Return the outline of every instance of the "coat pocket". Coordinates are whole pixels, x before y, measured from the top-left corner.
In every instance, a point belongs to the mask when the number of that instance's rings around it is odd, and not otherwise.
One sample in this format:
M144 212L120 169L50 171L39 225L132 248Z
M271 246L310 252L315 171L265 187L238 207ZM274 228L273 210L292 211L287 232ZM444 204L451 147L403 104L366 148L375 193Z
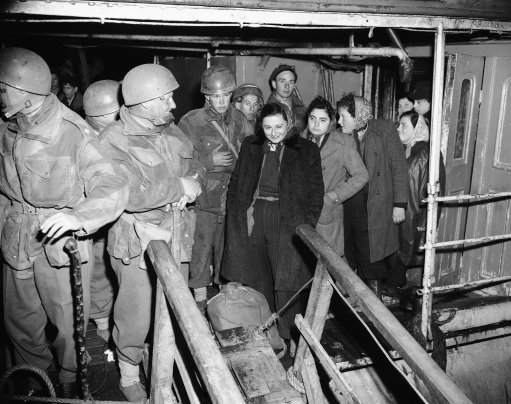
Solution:
M58 268L70 265L70 258L64 249L64 246L68 238L69 237L60 237L57 241L53 242L50 241L42 245L49 263L53 267ZM84 263L89 261L89 246L92 241L90 240L77 240L79 254L80 256L80 262Z
M58 157L52 156L45 156L43 157L33 157L25 159L24 165L26 169L22 175L22 185L25 198L32 202L40 202L46 205L50 204L59 206L72 199L74 189L76 186L76 169L70 156L65 156Z
M27 269L31 267L35 258L36 254L31 254L29 248L31 236L30 225L27 221L27 217L23 215L9 215L6 218L2 228L1 249L4 260L12 267L18 270Z

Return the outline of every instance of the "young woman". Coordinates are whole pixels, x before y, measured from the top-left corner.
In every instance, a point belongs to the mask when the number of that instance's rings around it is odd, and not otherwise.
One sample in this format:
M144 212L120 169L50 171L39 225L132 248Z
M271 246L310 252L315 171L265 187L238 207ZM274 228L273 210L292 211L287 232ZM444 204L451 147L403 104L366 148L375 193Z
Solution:
M405 153L408 165L409 195L405 218L404 222L400 226L400 244L399 255L406 268L423 265L424 255L419 253L419 246L425 242L426 218L426 207L420 202L427 197L427 188L429 164L429 129L423 116L414 111L409 111L401 115L398 128L399 137L405 148ZM440 192L442 195L445 182L445 172L443 162L440 158L440 182L441 188Z
M246 138L242 144L238 160L231 178L227 195L226 240L221 274L226 280L241 282L264 294L272 310L278 310L312 275L312 269L307 266L302 255L309 252L295 233L296 226L303 224L316 225L322 209L324 190L319 149L310 141L300 137L298 131L290 126L283 105L271 103L263 107L259 120L257 134ZM283 338L289 339L295 314L303 310L303 297L282 314L279 323L279 332Z
M339 122L344 133L352 134L369 174L368 185L344 203L345 253L352 268L356 268L360 277L370 286L377 295L381 295L381 283L385 282L389 286L399 286L405 282L403 270L398 273L394 271L397 252L399 247L398 224L404 221L408 195L407 167L402 145L399 139L394 123L390 121L373 119L371 107L368 101L361 97L351 94L342 98L338 103Z
M344 253L343 202L359 191L368 182L368 173L357 149L353 137L335 129L336 125L335 110L325 98L318 96L311 103L306 112L307 127L301 136L311 140L319 146L322 162L323 178L325 185L325 192L323 208L316 229L337 253L343 257Z

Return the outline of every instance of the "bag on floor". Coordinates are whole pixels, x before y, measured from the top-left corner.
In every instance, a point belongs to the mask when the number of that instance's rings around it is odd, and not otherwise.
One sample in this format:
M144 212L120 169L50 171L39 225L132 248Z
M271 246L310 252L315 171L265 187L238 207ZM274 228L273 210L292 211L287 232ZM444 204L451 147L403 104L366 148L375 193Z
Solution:
M272 314L267 301L264 295L253 289L236 282L230 282L222 287L219 293L208 301L207 311L210 322L215 331L222 331L228 329L239 327L257 327L263 324L269 319ZM278 333L276 326L274 325L267 331L267 336L273 349L277 350L283 349L285 345Z

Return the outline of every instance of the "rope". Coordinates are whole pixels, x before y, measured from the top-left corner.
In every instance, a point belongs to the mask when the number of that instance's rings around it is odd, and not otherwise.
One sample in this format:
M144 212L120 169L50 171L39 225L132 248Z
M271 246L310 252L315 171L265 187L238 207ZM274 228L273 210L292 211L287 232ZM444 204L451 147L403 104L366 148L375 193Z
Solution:
M45 371L37 367L31 365L25 364L21 364L23 365L18 365L11 368L4 372L0 380L0 393L3 394L3 389L5 384L11 375L17 372L22 371L27 371L35 373L42 379L46 386L51 397L56 397L55 389L49 377Z
M286 302L277 312L272 314L265 323L256 329L256 332L260 332L260 333L268 331L278 319L281 313L285 311L293 301L297 298L300 293L312 283L313 278L311 278Z

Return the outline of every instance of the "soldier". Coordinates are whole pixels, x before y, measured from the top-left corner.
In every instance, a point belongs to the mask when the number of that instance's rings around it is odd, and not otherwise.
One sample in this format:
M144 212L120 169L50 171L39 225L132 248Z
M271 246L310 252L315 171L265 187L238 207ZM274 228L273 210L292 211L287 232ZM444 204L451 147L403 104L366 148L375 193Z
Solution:
M258 114L264 103L263 96L262 92L256 85L247 83L241 85L234 91L232 96L234 103L235 107L242 112L249 122L255 127L255 122L258 116Z
M305 106L296 93L297 74L294 66L283 64L281 64L274 69L269 79L270 85L273 91L266 103L279 103L285 107L287 115L291 120L292 125L296 127L301 132L305 127L304 117L305 113Z
M75 233L82 261L85 321L89 314L89 293L91 241L86 237L117 218L126 206L128 193L127 182L112 163L105 157L89 127L79 116L60 103L54 94L50 93L51 75L47 64L38 54L26 49L13 47L0 50L0 96L2 112L7 119L0 127L0 192L7 203L2 226L1 248L3 259L3 283L5 326L14 348L15 363L27 363L45 370L52 364L52 356L45 333L48 318L58 331L54 344L59 368L59 379L64 397L74 394L77 368L76 349L73 337L73 305L70 283L69 258L62 249L68 234Z
M120 110L120 120L110 125L102 132L101 142L111 145L116 149L115 158L121 161L130 179L130 195L127 209L109 231L107 248L112 266L117 277L119 290L114 306L114 322L113 339L116 344L121 377L120 390L130 402L146 400L146 391L139 378L139 365L143 357L144 345L151 322L152 278L148 272L144 254L150 240L170 240L174 224L171 204L178 204L182 210L187 202L193 202L202 191L198 179L204 172L197 160L193 159L193 146L173 122L172 110L176 107L172 95L179 85L171 72L165 67L154 64L144 64L131 69L122 80L122 93L125 104Z
M234 76L230 70L223 66L212 66L204 71L201 78L201 91L205 97L205 104L203 108L193 110L187 113L180 121L179 126L189 137L207 171L206 177L207 183L203 193L197 202L197 219L190 268L190 275L189 286L194 289L194 295L200 309L204 312L206 307L207 287L211 280L210 266L213 262L215 274L215 282L219 283L219 271L223 252L225 208L227 188L238 154L241 143L245 136L252 134L253 130L243 114L230 104L230 99L233 91L236 87Z
M107 268L109 268L109 263L106 257L106 240L107 228L104 227L94 235L93 249L94 253L94 264L90 287L91 297L91 307L90 316L96 324L97 328L97 335L107 343L110 337L109 320L113 305L114 294L112 284L107 273ZM90 85L86 90L83 97L84 112L86 116L86 120L99 137L101 131L109 124L116 121L118 119L120 107L120 82L112 80L100 80Z

